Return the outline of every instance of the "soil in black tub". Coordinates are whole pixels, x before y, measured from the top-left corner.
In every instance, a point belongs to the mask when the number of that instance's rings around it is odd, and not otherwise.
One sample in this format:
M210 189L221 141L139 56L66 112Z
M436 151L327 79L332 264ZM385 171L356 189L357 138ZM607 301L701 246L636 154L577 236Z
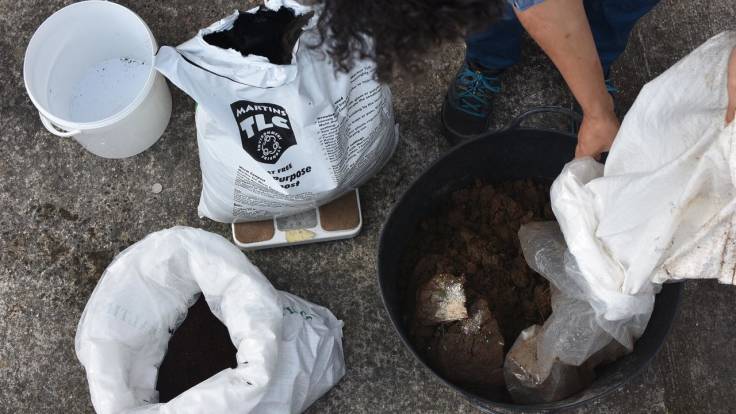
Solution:
M186 319L174 333L169 341L167 351L159 370L156 388L159 392L159 402L167 402L192 387L216 374L224 369L237 367L236 349L231 342L227 328L213 315L202 295L189 310Z
M549 202L550 182L529 179L492 185L476 182L473 186L453 192L444 206L440 206L418 225L402 264L402 271L409 277L402 278L404 297L404 318L410 332L410 339L428 363L446 379L466 389L493 400L511 402L503 380L502 369L504 356L523 329L535 324L542 324L551 312L549 283L529 268L522 254L517 233L521 225L533 221L555 220Z

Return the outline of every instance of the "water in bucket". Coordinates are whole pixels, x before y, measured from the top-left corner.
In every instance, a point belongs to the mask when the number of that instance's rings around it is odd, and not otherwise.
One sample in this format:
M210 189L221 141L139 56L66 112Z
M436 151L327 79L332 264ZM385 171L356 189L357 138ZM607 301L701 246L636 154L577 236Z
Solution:
M83 74L73 89L70 106L70 119L75 122L92 122L107 118L121 111L132 102L144 86L151 69L150 65L143 61L123 57L105 60L88 68Z

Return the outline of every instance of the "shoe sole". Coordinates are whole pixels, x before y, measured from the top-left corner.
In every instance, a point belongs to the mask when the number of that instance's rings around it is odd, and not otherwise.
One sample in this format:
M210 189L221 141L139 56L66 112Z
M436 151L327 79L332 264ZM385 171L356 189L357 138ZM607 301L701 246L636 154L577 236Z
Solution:
M440 118L443 129L443 134L448 142L453 146L488 135L490 133L495 131L489 128L484 131L480 133L476 134L464 134L457 131L450 127L447 122L445 118L445 110L447 103L447 98L445 98L440 113Z

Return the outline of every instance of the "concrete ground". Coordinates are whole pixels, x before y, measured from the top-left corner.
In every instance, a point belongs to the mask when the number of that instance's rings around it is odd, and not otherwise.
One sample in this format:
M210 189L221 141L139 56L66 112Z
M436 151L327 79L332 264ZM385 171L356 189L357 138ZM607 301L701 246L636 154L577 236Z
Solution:
M192 100L174 88L173 120L162 139L145 153L127 160L106 160L92 156L71 140L57 138L44 131L21 81L23 54L32 32L46 17L70 1L54 0L0 1L0 135L0 413L83 413L92 411L83 370L75 357L73 343L77 321L91 291L114 255L151 232L177 225L195 226L228 236L230 227L196 217L200 183ZM401 345L383 310L375 279L375 255L378 233L391 205L425 167L447 150L436 116L448 82L462 58L462 44L446 46L428 58L426 74L415 79L399 78L393 86L397 114L403 133L398 152L385 169L362 189L366 224L360 236L350 241L254 253L249 256L279 288L326 306L345 322L345 353L348 370L344 380L310 409L309 413L471 413L478 412L459 395L437 382ZM577 412L628 413L735 413L736 366L730 361L736 348L736 288L704 282L687 284L683 305L669 339L650 367L615 393ZM714 34L736 27L736 7L731 0L664 0L634 31L629 48L613 72L622 93L621 106L628 109L641 86ZM507 76L506 89L495 110L496 124L501 126L525 108L545 104L570 105L570 96L557 74L535 46L528 44L523 64ZM244 3L232 1L124 0L124 4L139 13L148 23L162 45L176 45ZM154 194L152 184L161 183L164 191Z

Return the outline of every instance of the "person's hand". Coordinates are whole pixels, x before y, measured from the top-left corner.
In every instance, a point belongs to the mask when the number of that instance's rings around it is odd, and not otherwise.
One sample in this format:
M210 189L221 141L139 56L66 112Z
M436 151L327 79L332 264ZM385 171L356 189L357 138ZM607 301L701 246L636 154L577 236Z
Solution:
M514 9L521 24L551 59L562 75L583 111L584 117L578 136L578 144L575 157L596 156L609 149L618 130L619 124L614 113L612 98L606 88L603 69L584 5L583 0L547 0L523 11Z
M727 107L726 116L726 124L733 122L736 115L736 48L735 46L731 53L728 70L728 92L729 102Z
M610 149L619 129L620 124L614 112L610 111L597 115L585 115L578 134L578 143L576 149L575 157L578 158L588 156L598 159L602 153Z

